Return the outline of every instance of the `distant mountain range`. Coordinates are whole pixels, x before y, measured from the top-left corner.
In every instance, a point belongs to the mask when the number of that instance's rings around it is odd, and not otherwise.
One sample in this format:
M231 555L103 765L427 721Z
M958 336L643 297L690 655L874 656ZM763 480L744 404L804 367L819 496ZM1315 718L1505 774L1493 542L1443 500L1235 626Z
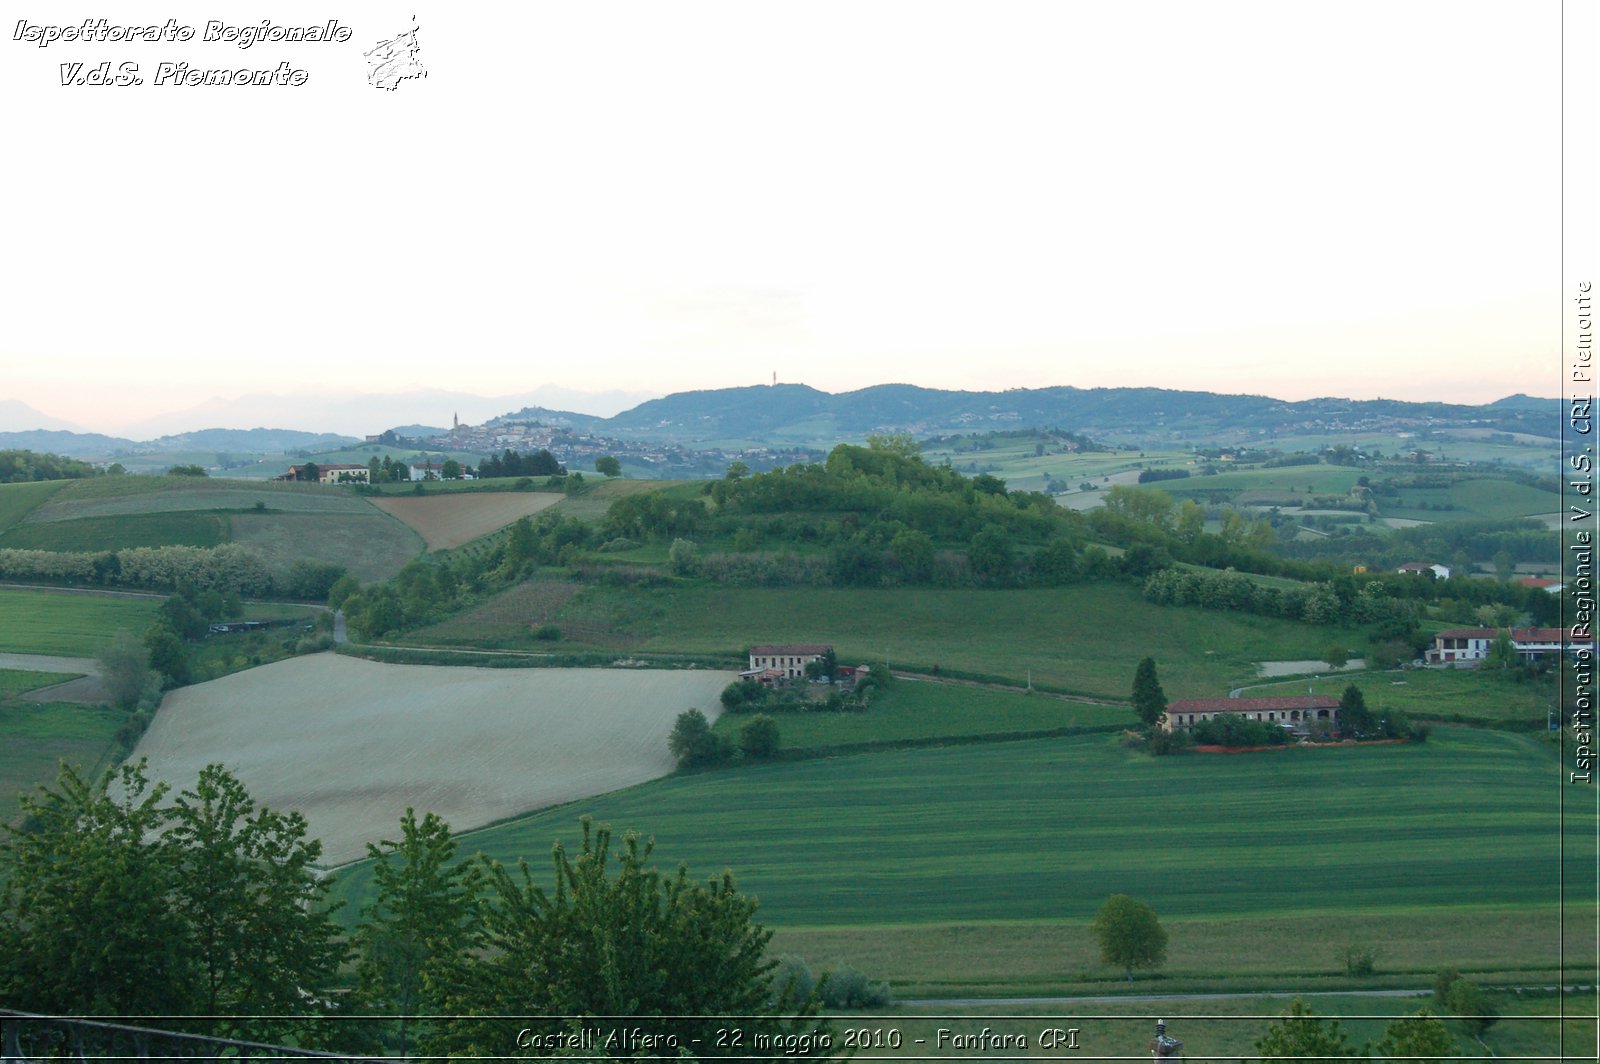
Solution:
M1557 437L1560 425L1560 401L1518 395L1487 406L1330 398L1292 402L1265 397L1145 388L1082 389L1065 387L988 392L950 391L890 383L835 395L798 384L774 385L676 393L603 419L545 411L520 412L590 433L635 438L653 438L685 444L729 440L811 443L857 438L873 433L908 432L919 436L1036 427L1058 427L1094 437L1173 439L1234 433L1369 432L1382 428L1458 426Z
M247 453L278 453L299 450L319 451L361 442L349 436L281 429L223 429L217 428L141 441L99 434L41 430L0 433L0 449L18 448L82 458L108 458L129 454L209 451Z
M990 392L950 391L890 383L835 395L796 383L674 393L604 417L535 405L487 419L487 424L533 420L587 434L686 445L719 446L729 444L824 445L876 433L903 432L921 436L1052 426L1100 439L1167 441L1312 433L1365 433L1425 428L1470 428L1557 439L1561 423L1561 400L1515 395L1484 406L1329 398L1292 402L1265 397L1145 388L1084 389L1061 387ZM218 429L165 435L147 441L55 430L0 432L0 448L17 447L102 459L118 453L200 451L263 453L324 450L360 441L354 436L289 429ZM420 436L420 424L398 427L399 435ZM448 393L435 393L428 401L460 399Z

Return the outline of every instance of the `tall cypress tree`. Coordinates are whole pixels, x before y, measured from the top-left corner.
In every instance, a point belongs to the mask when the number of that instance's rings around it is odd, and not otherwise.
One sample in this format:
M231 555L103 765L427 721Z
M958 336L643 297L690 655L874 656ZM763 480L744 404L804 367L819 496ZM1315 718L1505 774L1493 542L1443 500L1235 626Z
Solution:
M1147 734L1153 732L1159 725L1166 711L1167 700L1157 677L1155 660L1151 657L1145 657L1137 666L1132 689L1131 700L1135 713Z

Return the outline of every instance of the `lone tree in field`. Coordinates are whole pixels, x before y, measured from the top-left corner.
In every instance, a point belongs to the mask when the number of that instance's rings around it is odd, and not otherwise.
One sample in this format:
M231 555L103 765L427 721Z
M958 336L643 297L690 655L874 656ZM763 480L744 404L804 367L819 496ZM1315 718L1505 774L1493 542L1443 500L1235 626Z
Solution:
M598 457L595 462L595 470L607 477L616 477L620 475L621 469L619 460L613 456L607 455Z
M1322 651L1321 659L1333 670L1339 670L1349 663L1349 653L1341 643L1331 643Z
M1124 894L1114 894L1099 910L1092 924L1103 962L1125 968L1129 982L1133 977L1133 968L1157 968L1165 960L1168 938L1155 913L1149 906Z
M1136 715L1140 721L1146 734L1153 732L1159 725L1166 712L1167 700L1157 677L1155 660L1151 657L1146 657L1138 664L1132 688L1131 701Z

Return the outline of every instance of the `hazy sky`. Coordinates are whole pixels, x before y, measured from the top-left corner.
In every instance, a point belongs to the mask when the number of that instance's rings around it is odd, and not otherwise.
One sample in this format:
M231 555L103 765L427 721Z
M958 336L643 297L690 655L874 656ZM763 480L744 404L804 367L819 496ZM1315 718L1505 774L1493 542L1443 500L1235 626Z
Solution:
M103 431L219 396L444 388L501 394L546 385L659 392L790 380L838 391L891 380L963 388L1142 385L1256 393L1488 401L1516 391L1560 394L1560 7L1557 3L1363 2L708 2L463 4L261 3L244 15L296 26L337 18L354 31L348 44L105 43L36 45L13 39L16 23L204 23L241 5L132 2L97 6L37 1L11 4L0 59L8 163L0 261L0 395ZM304 87L154 86L158 62L271 69L284 59L311 75ZM414 11L428 77L386 92L367 86L365 50L408 27ZM61 87L60 63L138 62L144 86Z

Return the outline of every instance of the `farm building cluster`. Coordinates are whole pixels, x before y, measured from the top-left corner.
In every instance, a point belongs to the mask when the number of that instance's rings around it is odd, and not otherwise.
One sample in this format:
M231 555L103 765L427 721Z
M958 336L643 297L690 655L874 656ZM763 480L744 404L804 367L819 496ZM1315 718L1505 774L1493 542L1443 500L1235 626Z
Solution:
M1235 714L1245 718L1281 726L1294 733L1309 733L1319 726L1333 728L1337 726L1340 701L1336 698L1322 695L1184 700L1171 702L1162 721L1162 729L1169 733L1180 730L1185 731L1199 723L1224 714Z
M287 482L310 480L313 472L317 482L322 484L369 483L372 475L372 466L359 464L336 464L318 465L313 462L298 466L292 466L284 473L272 479ZM411 463L405 467L406 479L413 481L431 481L445 479L444 462L430 460L420 463ZM476 475L470 467L462 465L457 473L456 479L469 480L476 479Z
M1451 629L1435 633L1433 646L1426 653L1425 660L1430 664L1475 664L1485 660L1494 641L1503 632L1507 632L1518 657L1527 662L1536 662L1557 657L1563 654L1571 656L1586 652L1591 658L1597 646L1592 635L1576 627L1569 631L1558 628L1524 628L1500 629L1480 627Z
M758 682L766 686L775 686L807 678L807 666L814 662L820 663L833 656L833 646L821 644L764 644L752 646L748 654L749 667L738 674L741 679ZM847 686L853 685L858 673L864 672L866 667L835 664L832 680Z

